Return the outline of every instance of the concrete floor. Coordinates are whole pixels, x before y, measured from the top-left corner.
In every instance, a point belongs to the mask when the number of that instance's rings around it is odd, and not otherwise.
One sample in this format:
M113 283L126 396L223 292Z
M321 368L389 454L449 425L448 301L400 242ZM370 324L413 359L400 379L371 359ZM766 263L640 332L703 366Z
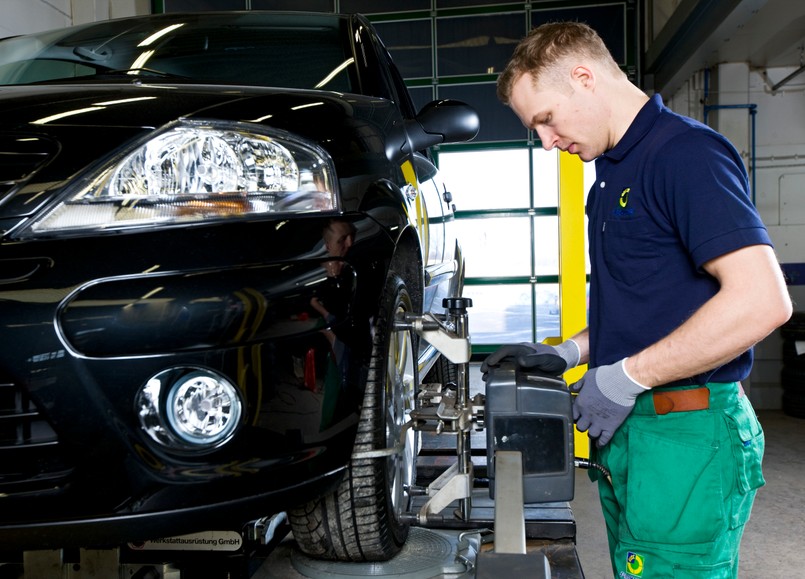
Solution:
M763 410L758 413L766 435L766 452L764 460L764 475L767 483L758 493L753 511L742 541L740 572L740 579L758 579L768 577L805 577L805 455L805 420L788 416L778 410ZM597 487L582 474L576 478L576 491L574 500L571 504L577 524L577 547L586 579L612 579L612 574L609 559L605 528L598 501Z

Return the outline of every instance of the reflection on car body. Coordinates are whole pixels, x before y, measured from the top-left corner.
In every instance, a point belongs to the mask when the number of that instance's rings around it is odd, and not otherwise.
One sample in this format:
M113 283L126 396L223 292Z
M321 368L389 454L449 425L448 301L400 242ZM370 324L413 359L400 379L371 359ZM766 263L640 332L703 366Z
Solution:
M178 14L121 19L0 41L0 140L4 153L0 210L0 327L6 347L0 351L0 457L0 538L6 549L95 547L213 528L234 528L260 516L287 509L302 549L320 557L353 560L389 558L404 542L408 528L399 520L412 474L415 439L401 456L354 460L355 452L393 446L411 409L419 372L433 363L435 352L393 322L407 312L440 311L442 297L461 294L463 266L461 252L450 227L454 211L427 148L475 136L478 116L462 102L437 101L415 114L404 84L369 22L359 16L241 12ZM362 504L352 492L370 495Z

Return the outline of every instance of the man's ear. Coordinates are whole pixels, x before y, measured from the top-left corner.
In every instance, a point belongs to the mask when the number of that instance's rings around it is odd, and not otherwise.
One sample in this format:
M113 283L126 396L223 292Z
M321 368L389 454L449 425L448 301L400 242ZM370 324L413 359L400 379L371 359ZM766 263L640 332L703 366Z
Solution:
M595 85L595 77L591 69L582 65L576 65L571 71L571 80L573 83L581 85L584 89L592 89Z

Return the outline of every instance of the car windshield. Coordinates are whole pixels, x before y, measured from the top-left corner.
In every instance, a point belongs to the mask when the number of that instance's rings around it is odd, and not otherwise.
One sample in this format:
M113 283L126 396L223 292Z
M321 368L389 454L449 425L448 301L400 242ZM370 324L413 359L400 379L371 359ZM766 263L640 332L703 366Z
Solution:
M114 76L164 77L208 83L318 89L351 92L354 63L343 29L348 21L331 15L305 16L304 21L295 15L244 12L228 14L195 14L119 19L0 40L0 86L95 78L102 81Z

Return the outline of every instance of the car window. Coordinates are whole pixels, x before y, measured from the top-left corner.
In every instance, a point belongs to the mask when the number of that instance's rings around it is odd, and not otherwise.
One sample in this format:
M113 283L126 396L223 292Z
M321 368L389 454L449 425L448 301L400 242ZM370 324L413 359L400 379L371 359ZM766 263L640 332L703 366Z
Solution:
M414 109L408 91L403 80L389 54L382 42L371 29L363 26L358 21L355 25L357 31L356 38L357 50L367 71L362 76L362 93L389 99L396 102L401 113L407 118L414 118Z
M78 77L130 74L188 79L200 82L330 90L353 93L354 62L345 31L346 21L335 17L307 18L304 23L288 15L254 14L221 15L201 21L192 15L178 15L146 22L123 19L98 23L35 35L7 39L0 42L0 84L5 85L72 79Z
M387 52L385 56L392 83L394 88L398 105L404 116L408 118L413 118L416 112L406 86L403 79Z

